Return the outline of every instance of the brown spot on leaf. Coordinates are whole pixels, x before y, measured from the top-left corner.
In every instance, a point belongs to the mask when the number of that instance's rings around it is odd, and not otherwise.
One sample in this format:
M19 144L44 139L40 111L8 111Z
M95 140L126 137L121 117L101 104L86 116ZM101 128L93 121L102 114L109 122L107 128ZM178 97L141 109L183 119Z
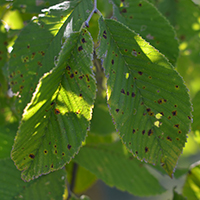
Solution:
M133 128L133 135L136 131L135 128L134 130Z
M114 63L114 60L112 58L111 62L113 66Z
M171 142L172 140L170 136L166 136L168 137L166 139Z
M138 151L135 152L137 156L138 152Z
M129 97L129 92L127 90L127 94Z
M178 124L176 124L173 126L179 129L180 125Z
M78 49L79 52L83 50L83 47L81 46L79 46Z
M71 70L71 67L68 65L66 68L66 70Z
M47 154L49 152L46 150L44 150L44 154Z
M188 116L188 119L191 120L191 118L192 117Z
M54 154L57 154L57 150L53 151L56 153Z
M119 111L119 109L116 109L117 114Z
M143 5L140 3L137 5L140 7Z
M70 76L70 78L74 78L74 74L72 73Z
M145 134L145 130L143 130L142 132L143 136Z
M126 8L123 8L121 12L124 13L128 12L127 11Z
M86 42L85 38L82 38L81 42L82 40L82 43L86 43Z
M50 167L53 168L53 162Z
M178 89L180 87L177 85L175 85L175 88Z
M35 155L31 153L30 155L29 153L29 158L34 159L35 157Z
M149 148L147 147L145 147L145 152L146 154L149 150Z
M125 94L125 90L123 89L122 88L121 93Z
M133 91L132 93L132 97L135 97L135 93Z
M138 74L141 75L144 73L140 71L139 72L138 70Z
M72 146L69 144L68 143L67 148L70 150Z
M177 116L177 111L175 110L176 111L172 111L172 115L175 116Z
M148 132L148 136L151 136L153 134L153 130L151 128Z
M90 81L89 76L90 75L86 74L86 78L88 82Z
M54 111L55 114L60 114L60 110L56 108Z

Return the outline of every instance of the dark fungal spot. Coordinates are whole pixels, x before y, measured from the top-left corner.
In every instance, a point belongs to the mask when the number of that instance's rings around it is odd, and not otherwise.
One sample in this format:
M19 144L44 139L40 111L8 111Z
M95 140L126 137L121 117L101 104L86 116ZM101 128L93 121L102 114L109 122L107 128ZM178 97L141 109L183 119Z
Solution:
M133 135L136 131L135 128L134 130L133 128Z
M125 94L125 90L123 89L122 88L121 93Z
M162 102L163 104L162 99L160 99L156 102L158 102L158 104L162 104Z
M121 12L123 13L127 13L127 11L124 7Z
M74 74L72 73L70 76L70 78L74 78Z
M180 130L177 132L180 134L183 132Z
M175 88L178 89L180 87L177 85L175 85Z
M143 5L140 3L137 5L140 7Z
M179 141L180 140L177 136L176 140Z
M164 116L164 112L160 112L161 115Z
M69 144L68 143L67 148L70 150L72 146Z
M148 132L148 136L151 136L153 134L153 130L151 128Z
M10 74L10 78L13 78L12 74Z
M77 76L78 72L77 71L74 72Z
M149 148L147 147L145 147L145 152L146 154L149 150Z
M188 119L191 120L191 118L192 117L188 116Z
M170 136L166 136L168 137L166 139L171 142L172 140Z
M127 90L127 94L129 97L129 92Z
M30 45L27 45L28 50L30 47Z
M119 111L119 109L116 109L117 114Z
M82 43L84 43L86 42L85 38L82 38L81 42L82 40Z
M132 93L132 97L135 97L135 93L133 91Z
M71 70L71 67L68 65L66 68L66 70Z
M152 79L152 77L150 76L147 78Z
M23 78L23 74L21 74L20 77Z
M177 116L177 111L175 110L176 111L172 111L172 115L175 116Z
M171 118L171 116L168 116L169 121Z
M146 111L149 112L152 110L149 108L147 108Z
M164 103L166 103L168 101L165 99L163 99Z
M79 52L83 50L83 47L81 46L79 46L78 49Z
M41 55L44 56L45 54L45 52L43 51L41 51Z
M20 88L21 90L25 87L21 85Z
M112 58L111 62L112 66L114 64L114 60Z
M174 107L176 108L177 106L175 103Z
M141 105L144 105L144 102L141 102Z
M42 64L39 60L37 63L41 68Z
M90 75L86 74L86 78L88 82L90 81L89 76Z
M80 92L79 97L82 97L82 94Z
M51 106L54 105L54 102L51 102L50 106L51 104Z
M105 30L104 29L103 36L106 40L107 38L107 34Z
M144 73L140 71L139 72L138 70L138 74L141 75Z
M62 156L66 155L64 154L66 153L62 152Z
M145 89L147 87L143 86L142 89Z
M57 148L57 145L55 143L54 148Z
M31 153L30 155L29 153L29 158L34 159L35 157L35 155Z
M55 109L54 112L56 114L60 114L60 110L59 109Z
M46 150L44 150L44 154L47 154L49 152Z
M145 130L143 130L142 132L143 136L145 134Z
M53 162L50 167L53 168Z
M154 116L154 111L153 113L152 111L148 113L150 116Z
M54 154L57 154L57 150L53 151L56 153Z
M129 50L126 49L123 51L127 52Z
M79 77L80 80L84 78L83 77L82 75L80 76Z
M179 129L180 125L178 124L176 124L173 126Z

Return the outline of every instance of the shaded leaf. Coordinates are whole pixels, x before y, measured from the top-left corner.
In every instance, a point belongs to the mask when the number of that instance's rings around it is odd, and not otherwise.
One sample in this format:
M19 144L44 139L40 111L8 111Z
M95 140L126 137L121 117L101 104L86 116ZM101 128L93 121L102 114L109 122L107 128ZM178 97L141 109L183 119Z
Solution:
M155 164L159 162L168 174L172 176L175 167L186 141L186 134L188 133L191 121L191 105L186 87L182 79L167 60L156 50L135 33L118 22L111 20L104 20L100 17L100 46L98 49L98 56L104 59L103 65L105 69L105 73L108 78L107 83L108 88L107 93L108 104L110 105L110 111L116 123L116 129L119 130L122 141L127 147L138 159Z
M21 115L25 107L30 101L33 93L39 80L43 74L51 70L54 66L54 62L60 50L63 41L71 32L75 31L79 31L82 24L87 18L89 14L88 10L92 9L92 4L90 0L79 1L77 0L71 1L66 1L61 4L43 10L43 14L39 15L39 18L35 18L24 28L19 36L16 41L8 64L8 69L4 69L8 74L9 79L13 92L17 94L17 100L16 104L17 112Z
M175 32L173 28L169 23L153 5L149 3L145 0L133 0L135 1L129 0L124 1L116 0L112 0L114 9L114 16L119 21L126 25L131 29L138 33L147 41L158 50L167 57L172 64L175 64L177 59L179 50L178 49L178 41L176 38Z
M61 51L55 68L48 73L46 73L39 83L30 104L26 108L23 115L21 124L17 133L17 134L12 152L12 157L17 167L22 173L22 179L27 181L39 176L61 168L77 153L82 143L85 139L86 133L89 125L96 89L95 82L91 68L92 68L92 61L93 45L90 37L86 30L82 30L81 32L74 33L68 38Z
M182 196L182 195L177 193L174 188L173 192L173 196L174 194L173 199L174 200L186 200L188 199Z
M28 200L34 200L38 199L49 200L49 199L62 200L62 196L64 191L66 172L63 170L59 170L46 176L41 177L35 181L34 181L27 183L21 180L20 175L20 173L16 168L13 162L10 158L0 160L0 169L1 167L0 174L0 199L3 200L23 199Z
M187 197L188 199L193 200L199 200L200 198L200 161L196 163L195 163L191 166L189 171L188 172L186 179L186 181L183 187L183 195Z
M73 192L77 194L83 193L84 192L95 183L97 179L95 175L81 166L76 164L77 163L71 162L65 166L68 175L67 176L68 181L71 187L72 181L73 176L75 176L75 181L74 179L75 184L73 188ZM76 169L74 172L74 165L76 165Z
M198 130L200 130L200 90L195 96L192 101L193 105L193 110L194 108L193 114L193 118L192 129L193 131Z
M83 146L80 151L78 155L73 159L79 164L91 172L95 174L98 178L103 180L107 184L110 186L114 186L121 190L125 190L135 195L140 196L147 196L152 195L159 194L165 191L159 184L157 180L151 175L141 162L131 156L129 159L123 151L122 147L121 142L119 142L112 145L105 145L101 144L95 146L89 145Z

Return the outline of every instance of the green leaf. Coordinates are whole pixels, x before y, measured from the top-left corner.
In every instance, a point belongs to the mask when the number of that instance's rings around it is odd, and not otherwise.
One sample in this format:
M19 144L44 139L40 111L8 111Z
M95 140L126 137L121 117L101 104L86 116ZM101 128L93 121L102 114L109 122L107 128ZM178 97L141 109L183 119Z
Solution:
M22 121L16 136L13 150L12 151L12 157L19 170L22 171L22 179L27 181L39 176L61 168L78 152L81 145L85 138L88 127L94 101L96 89L95 80L91 69L92 67L92 62L93 44L91 38L85 29L80 32L74 33L68 38L61 51L55 68L48 73L46 73L39 83L30 104L26 108L23 115Z
M0 199L3 200L23 199L28 200L34 200L38 199L47 200L51 199L62 200L62 196L64 191L66 172L63 170L59 170L46 176L41 177L38 179L31 182L27 183L21 180L20 175L20 173L16 168L13 162L10 158L0 160L0 169L1 167L0 174Z
M186 200L188 199L182 196L182 195L177 193L175 190L175 187L173 191L174 197L173 195L173 200Z
M5 64L7 60L7 46L8 44L6 31L1 22L0 20L0 96L4 95L7 90L7 85L6 80L2 72L2 69Z
M131 156L132 157L128 157L123 151L121 141L112 145L102 145L104 144L94 146L90 145L83 146L80 151L78 155L74 159L77 163L96 175L100 179L110 186L114 186L121 190L125 190L135 195L140 196L147 196L152 195L159 194L165 191L155 178L148 171L141 162Z
M193 115L193 120L194 120L192 124L192 129L193 131L200 130L200 90L195 96L192 101L193 105L193 110L194 108Z
M17 9L21 11L23 13L27 12L28 13L40 13L41 9L42 9L46 7L53 6L51 5L57 4L62 2L62 0L44 0L40 1L30 0L29 1L23 0L15 0L13 3L12 7L13 9Z
M116 0L112 0L114 9L114 16L119 21L126 25L131 29L138 33L147 41L158 50L167 57L172 64L175 64L177 59L179 50L178 49L178 41L176 38L175 32L173 28L160 12L151 4L145 0L128 0L124 1Z
M187 176L186 179L186 181L183 187L183 195L187 197L190 200L199 200L200 198L200 161L196 163L195 163L191 166Z
M62 42L71 32L75 31L79 31L82 24L87 18L89 15L89 11L92 10L92 4L90 0L79 1L77 0L71 1L66 1L61 4L43 10L43 14L39 15L39 18L35 18L24 28L19 36L16 41L10 56L11 56L8 65L8 69L4 70L9 73L8 75L9 79L13 92L17 94L17 100L16 105L17 111L21 116L23 110L30 101L33 93L36 87L39 80L43 74L51 70L54 66L54 62L61 48Z
M0 126L0 159L5 158L6 158L10 157L10 153L12 148L13 142L16 132L18 124L17 123L15 124L10 124L6 126Z
M186 134L188 133L191 121L191 105L187 89L178 73L173 68L171 65L161 54L135 33L120 23L113 20L103 20L101 17L99 21L100 27L100 46L97 53L99 57L104 59L103 65L105 69L105 73L108 78L107 83L107 95L108 103L110 107L110 111L114 119L116 128L119 132L122 140L129 150L139 159L147 162L156 164L160 161L161 165L171 177L175 167L186 141Z
M74 175L74 166L76 166L75 174L75 178L74 182L75 184L73 190L74 193L79 194L83 193L84 192L95 183L97 179L96 176L89 171L73 162L68 163L65 167L67 171L67 178L70 185L72 184L72 180Z

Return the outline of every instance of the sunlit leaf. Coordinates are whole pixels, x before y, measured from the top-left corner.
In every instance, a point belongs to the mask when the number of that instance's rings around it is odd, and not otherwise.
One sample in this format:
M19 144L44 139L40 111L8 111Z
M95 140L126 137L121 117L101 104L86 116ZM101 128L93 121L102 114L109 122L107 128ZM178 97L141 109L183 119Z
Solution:
M115 126L119 132L123 142L127 147L138 159L155 164L160 163L167 173L172 176L175 167L186 141L186 134L188 133L191 120L191 105L186 87L182 79L167 60L156 50L135 33L120 23L113 20L103 20L101 17L99 21L100 27L100 45L98 52L99 57L104 59L103 65L105 69L105 73L108 78L107 83L107 95L108 103L110 107L110 111L116 123Z
M132 157L128 157L123 151L121 141L113 145L105 145L101 144L95 146L89 145L82 147L79 153L75 158L75 162L76 162L91 172L95 174L98 178L103 180L107 184L110 186L114 186L121 190L126 191L138 196L145 196L159 194L165 191L159 184L157 180L152 176L141 162L131 156Z
M45 74L39 83L30 104L26 108L23 115L21 124L15 140L14 147L12 151L12 157L19 170L22 171L22 178L27 181L39 176L61 168L76 154L85 138L91 116L92 109L96 90L95 81L91 68L92 68L92 60L93 46L91 38L85 29L83 31L72 34L67 40L60 53L55 69Z
M47 200L51 199L62 200L62 196L64 191L66 172L63 170L59 170L46 176L40 177L38 180L27 183L21 180L20 173L16 168L13 162L10 158L6 158L8 159L4 159L0 160L0 194L0 199L3 200L23 199L28 200L34 200L38 199Z
M199 200L200 198L200 162L196 162L198 163L193 164L190 169L186 178L186 181L183 187L183 195L187 197L190 200Z
M169 23L153 5L149 3L145 0L128 0L124 1L116 0L112 0L114 9L114 17L121 22L126 25L133 30L138 33L147 41L167 57L172 64L175 64L178 56L178 41L176 38L175 32L172 27Z
M18 98L16 104L17 112L21 115L25 107L30 101L33 93L39 80L43 74L51 70L54 66L54 62L60 50L63 41L71 32L75 31L79 31L82 24L87 18L89 14L89 10L92 9L92 4L90 0L79 1L77 0L67 1L52 7L43 10L43 14L40 14L38 18L35 18L23 29L15 43L8 65L8 69L5 70L8 74L9 79L13 92L17 94Z

